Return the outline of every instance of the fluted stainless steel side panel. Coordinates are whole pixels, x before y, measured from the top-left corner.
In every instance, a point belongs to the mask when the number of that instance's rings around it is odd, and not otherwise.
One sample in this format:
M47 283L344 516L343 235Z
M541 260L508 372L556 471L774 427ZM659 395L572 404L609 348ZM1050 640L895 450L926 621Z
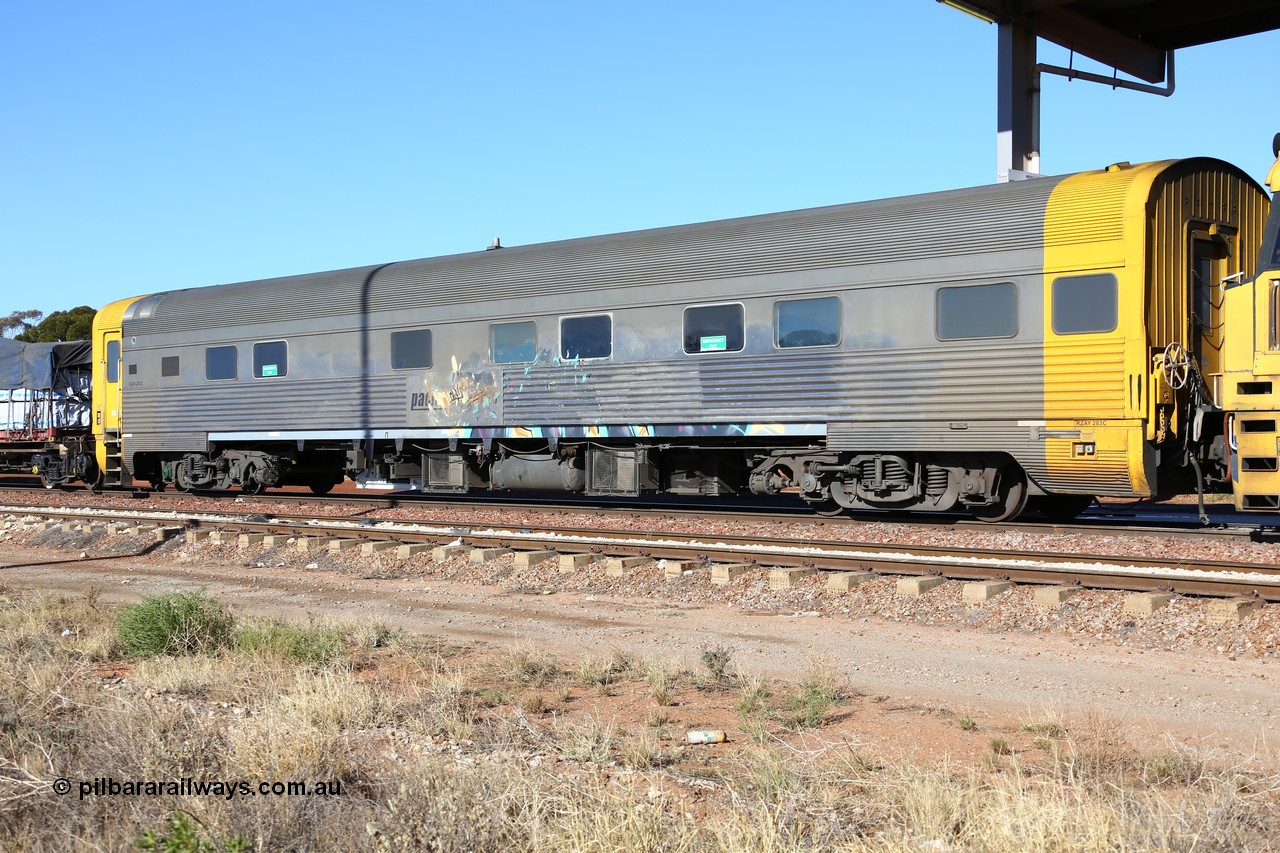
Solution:
M751 276L791 274L873 264L917 263L938 260L963 268L967 258L992 252L1042 252L1044 207L1059 178L1046 179L536 245L308 275L169 292L140 300L126 316L125 323L136 335L351 315L508 299L522 299Z
M201 432L180 432L127 434L124 440L124 452L131 457L136 453L163 452L186 452L204 450L207 445L206 433Z
M791 353L637 364L610 364L535 368L504 378L504 415L512 423L626 423L641 417L666 421L725 422L748 420L895 422L938 418L987 420L1043 418L1042 352L1039 342L982 342L981 347L969 343L884 351Z
M205 434L216 431L271 431L288 427L312 429L365 429L403 425L405 406L405 378L401 375L365 377L366 394L359 393L357 384L348 379L287 380L129 390L125 421L126 431L136 437L127 444L130 453L156 449L203 449ZM198 435L200 441L182 446L179 442Z

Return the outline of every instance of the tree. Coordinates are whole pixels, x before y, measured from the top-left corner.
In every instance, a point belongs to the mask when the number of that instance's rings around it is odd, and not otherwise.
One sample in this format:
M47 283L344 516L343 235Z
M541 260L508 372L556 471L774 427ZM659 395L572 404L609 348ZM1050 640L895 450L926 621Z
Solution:
M13 336L18 340L29 342L57 342L90 339L96 310L88 306L80 306L66 311L56 311L35 325L28 328L20 334Z
M0 336L6 335L12 330L16 329L20 333L24 333L33 328L35 324L39 322L43 316L43 312L33 309L27 310L15 311L4 317L0 317Z

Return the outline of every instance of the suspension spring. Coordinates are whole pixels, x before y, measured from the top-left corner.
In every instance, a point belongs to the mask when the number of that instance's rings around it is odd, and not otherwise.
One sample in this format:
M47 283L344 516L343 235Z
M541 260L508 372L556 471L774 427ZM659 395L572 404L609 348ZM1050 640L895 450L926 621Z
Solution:
M926 493L933 496L941 495L945 493L949 484L949 474L947 469L935 466L927 466L926 471Z

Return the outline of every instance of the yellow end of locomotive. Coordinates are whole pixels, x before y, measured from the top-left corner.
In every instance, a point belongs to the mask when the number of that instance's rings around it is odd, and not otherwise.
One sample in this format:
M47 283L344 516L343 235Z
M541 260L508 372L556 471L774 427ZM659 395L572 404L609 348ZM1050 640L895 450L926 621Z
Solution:
M1223 408L1230 413L1227 435L1235 507L1241 510L1280 511L1280 334L1280 271L1273 270L1226 289L1224 293L1225 320L1233 328L1252 332L1229 337L1224 351Z

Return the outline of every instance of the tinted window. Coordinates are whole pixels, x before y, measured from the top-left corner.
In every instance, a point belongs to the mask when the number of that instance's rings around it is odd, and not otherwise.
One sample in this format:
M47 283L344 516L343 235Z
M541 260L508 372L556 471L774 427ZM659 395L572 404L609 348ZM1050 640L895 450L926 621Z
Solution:
M1118 290L1117 279L1110 274L1065 277L1054 279L1052 287L1052 327L1056 334L1073 334L1107 332L1116 330L1118 315Z
M121 345L119 340L112 340L107 342L106 351L106 382L115 383L119 382L120 372Z
M1271 349L1280 349L1280 287L1273 283L1272 288L1272 308L1271 331Z
M742 304L719 305L691 307L684 311L684 349L686 353L742 351L744 344L744 313Z
M536 325L533 321L495 324L490 327L490 358L493 363L523 363L535 361L537 352L536 341Z
M841 315L841 304L837 296L811 299L793 300L776 303L774 320L775 344L781 348L831 346L840 343Z
M253 375L260 378L265 377L277 377L287 375L287 345L285 341L271 341L253 344Z
M1001 337L1011 337L1017 334L1017 288L1012 282L996 284L938 288L936 303L936 335L941 340Z
M561 358L565 360L607 358L612 354L612 321L608 314L582 317L565 318L560 321L561 339Z
M161 377L171 377L178 376L180 372L178 356L164 356L161 360Z
M206 379L214 380L237 379L237 348L233 346L223 346L221 347L210 347L205 350L206 360Z
M432 365L432 332L426 329L391 332L391 365L393 369L404 369L427 368Z

